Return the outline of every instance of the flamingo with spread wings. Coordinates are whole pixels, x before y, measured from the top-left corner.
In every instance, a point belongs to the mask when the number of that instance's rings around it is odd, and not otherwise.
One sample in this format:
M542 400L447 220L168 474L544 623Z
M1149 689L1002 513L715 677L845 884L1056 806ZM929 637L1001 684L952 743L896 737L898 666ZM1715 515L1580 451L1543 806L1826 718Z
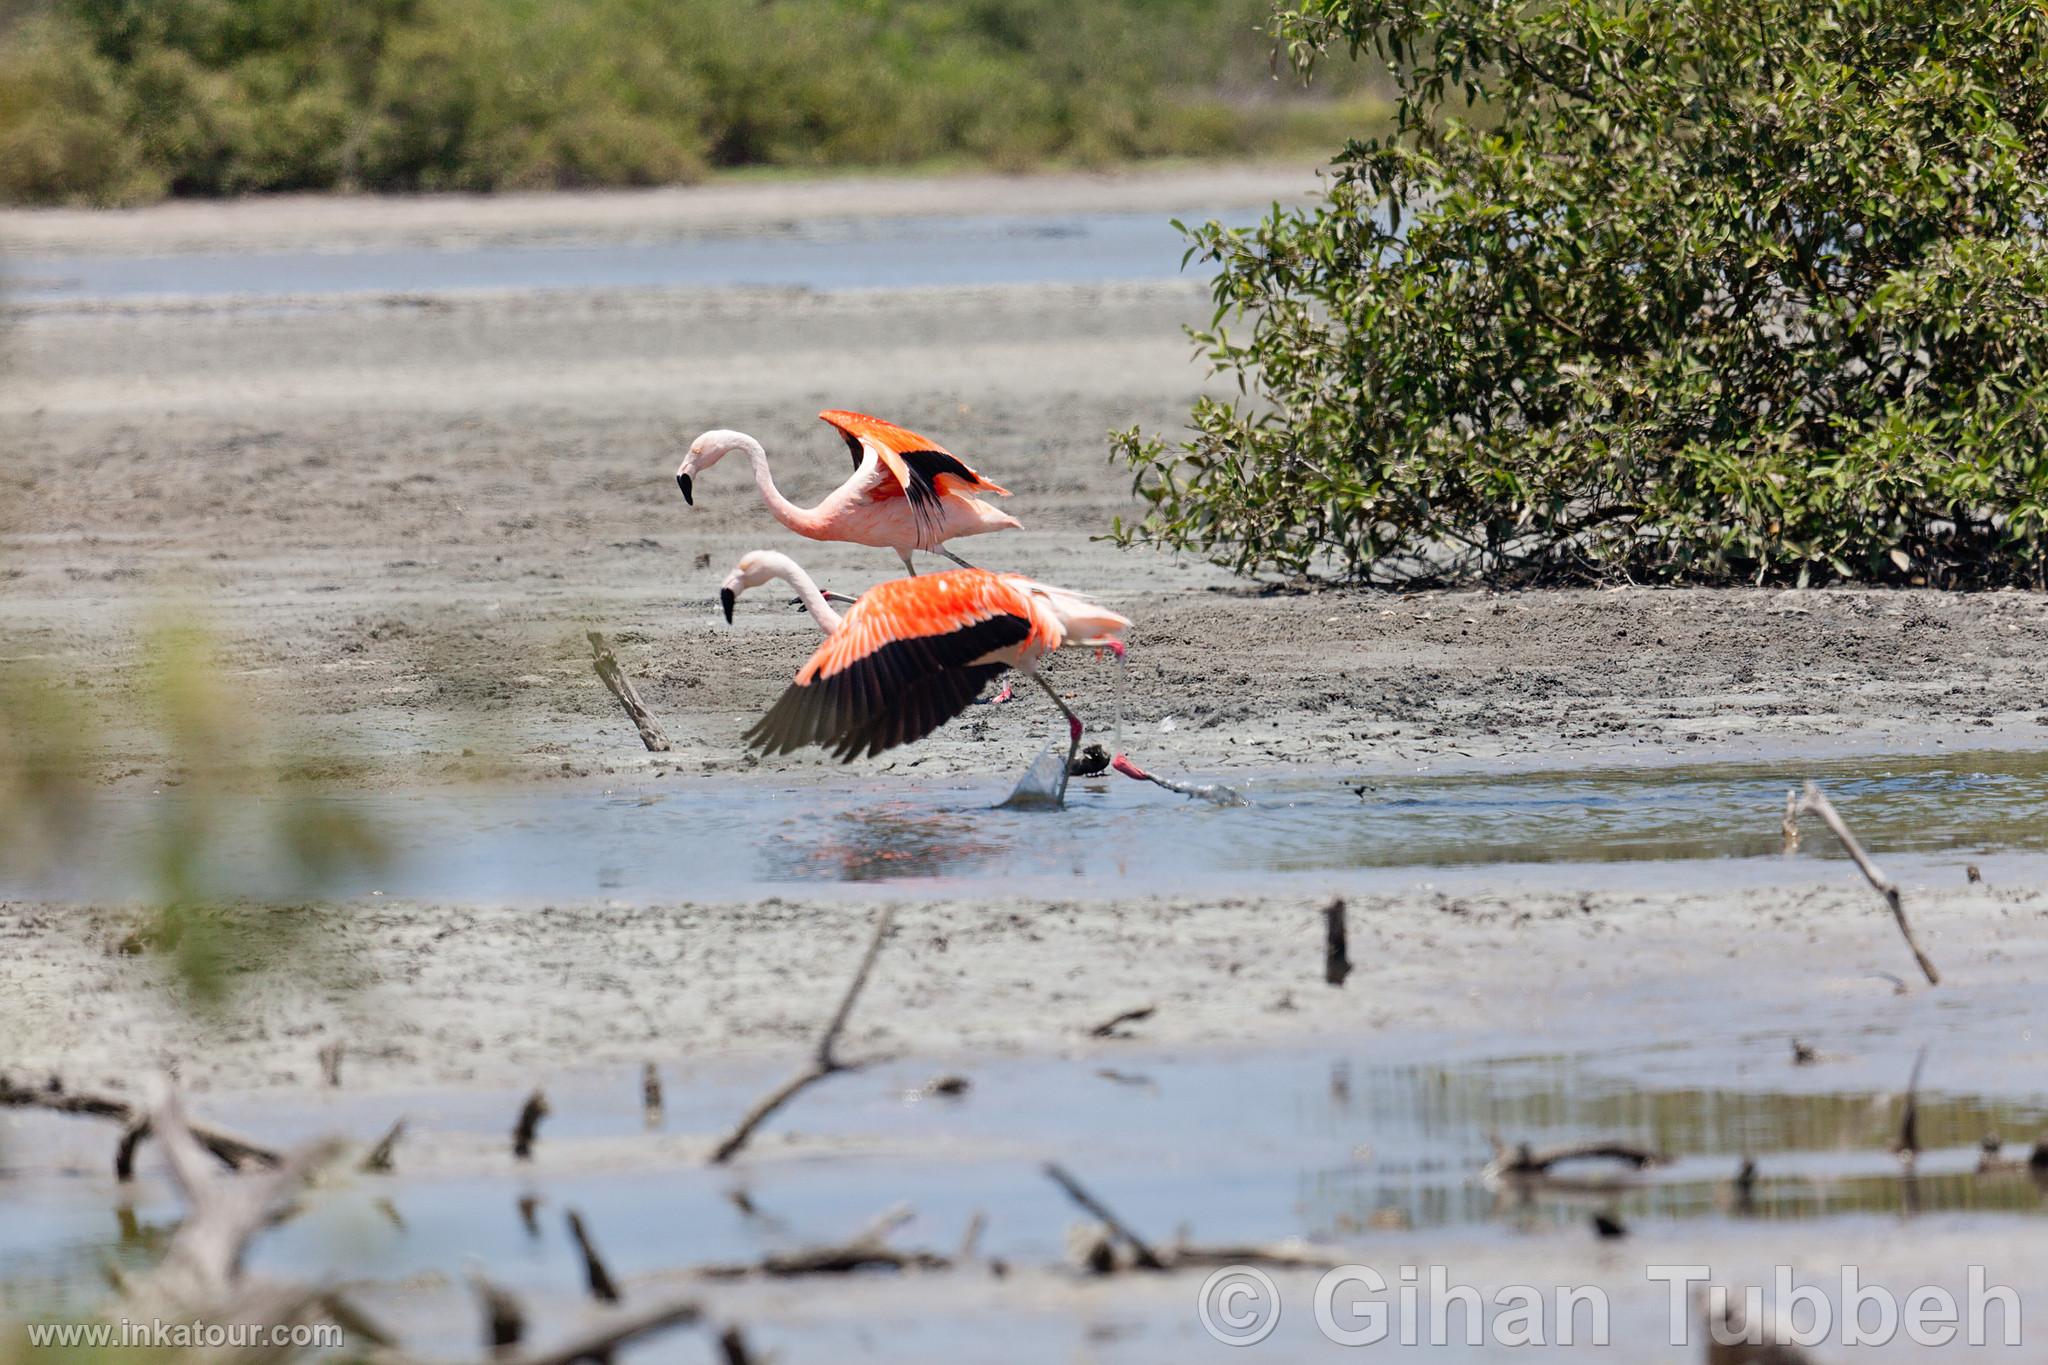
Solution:
M836 408L818 414L842 435L856 464L853 476L812 508L798 507L781 494L773 482L764 448L754 437L732 430L709 430L695 439L677 471L676 480L687 502L694 504L694 480L728 454L743 453L750 462L760 494L774 517L790 530L813 540L848 542L895 550L913 576L915 551L938 553L971 568L944 546L948 539L1021 527L1017 520L978 497L976 493L1008 494L936 442L882 419Z
M721 603L729 622L738 593L778 577L792 584L827 636L768 713L745 734L749 747L778 754L817 744L847 762L921 739L965 710L989 681L1011 667L1035 679L1070 723L1069 768L1084 730L1081 720L1036 670L1041 660L1064 645L1099 646L1121 652L1130 620L1068 590L1017 575L972 568L888 581L865 592L841 618L813 582L788 556L758 551L745 556L721 588Z

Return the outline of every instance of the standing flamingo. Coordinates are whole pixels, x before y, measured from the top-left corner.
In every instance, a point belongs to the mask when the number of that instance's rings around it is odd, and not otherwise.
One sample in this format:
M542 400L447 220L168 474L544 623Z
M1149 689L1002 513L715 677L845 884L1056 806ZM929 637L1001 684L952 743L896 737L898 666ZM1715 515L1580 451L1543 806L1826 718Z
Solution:
M1081 720L1035 669L1044 656L1065 645L1100 646L1120 650L1131 621L1070 591L1022 577L972 568L885 582L864 593L841 618L806 573L785 555L758 551L745 556L721 588L721 604L729 620L738 593L778 577L792 584L827 636L769 712L746 735L749 747L782 754L816 743L846 762L918 740L956 716L1005 668L1015 668L1037 681L1070 723L1069 768L1084 730Z
M944 542L955 537L1020 528L1020 522L970 494L987 491L1005 497L1008 491L986 479L935 442L881 419L845 410L825 410L819 417L835 427L849 446L855 465L855 474L812 508L793 505L774 485L763 446L753 437L732 430L713 430L696 437L676 473L677 482L687 502L694 504L693 479L730 453L741 452L750 460L758 489L771 514L785 526L808 539L848 542L896 550L910 574L916 574L912 551L936 552L967 568L966 562L944 547Z

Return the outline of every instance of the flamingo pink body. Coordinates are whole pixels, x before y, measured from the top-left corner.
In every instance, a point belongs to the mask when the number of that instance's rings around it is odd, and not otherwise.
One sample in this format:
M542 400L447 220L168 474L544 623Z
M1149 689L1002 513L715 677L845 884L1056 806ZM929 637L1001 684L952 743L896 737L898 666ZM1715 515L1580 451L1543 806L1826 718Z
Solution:
M811 540L846 542L894 550L913 573L912 551L941 552L949 539L1021 527L1016 519L971 494L977 491L1005 493L932 441L879 419L841 410L828 410L820 415L839 430L855 460L855 473L812 508L793 505L775 486L763 446L752 436L729 430L708 431L696 438L677 471L678 485L692 502L695 478L730 453L742 453L750 462L758 489L771 514L787 528Z

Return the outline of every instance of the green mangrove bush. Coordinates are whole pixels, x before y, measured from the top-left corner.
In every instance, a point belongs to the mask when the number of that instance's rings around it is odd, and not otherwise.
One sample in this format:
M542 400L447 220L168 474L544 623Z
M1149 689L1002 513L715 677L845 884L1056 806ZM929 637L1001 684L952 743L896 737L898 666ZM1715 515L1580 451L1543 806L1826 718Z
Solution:
M390 0L0 0L0 200L112 202L278 190L470 191L687 182L716 167L882 165L951 160L1013 169L1053 160L1089 164L1156 155L1238 153L1336 136L1332 102L1290 98L1268 77L1267 0Z
M1170 445L1132 430L1115 438L1150 509L1120 537L1201 551L1243 571L1338 571L1373 582L1650 580L2044 585L2048 542L2048 10L2022 0L1313 0L1280 14L1274 32L1304 66L1336 49L1389 71L1399 93L1396 130L1347 145L1319 202L1243 230L1194 228L1190 255L1216 264L1216 318L1196 339L1237 394L1197 404L1187 438Z

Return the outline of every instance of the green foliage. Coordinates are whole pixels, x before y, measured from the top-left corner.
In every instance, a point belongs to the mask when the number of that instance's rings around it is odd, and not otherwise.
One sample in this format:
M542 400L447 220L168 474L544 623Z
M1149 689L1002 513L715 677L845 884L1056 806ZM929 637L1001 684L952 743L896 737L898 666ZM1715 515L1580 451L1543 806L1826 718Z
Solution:
M1198 549L1244 570L1334 567L1373 581L1602 579L2043 583L2048 548L2048 13L2026 0L1596 0L1506 6L1487 0L1316 0L1280 17L1281 33L1304 64L1335 44L1391 72L1400 93L1397 132L1349 144L1322 202L1243 231L1196 228L1192 253L1220 264L1215 323L1197 338L1240 395L1197 406L1191 439L1172 448L1132 430L1116 437L1151 511L1122 537Z
M1240 152L1297 141L1293 110L1311 124L1322 107L1275 98L1259 27L1270 0L780 0L763 5L691 0L59 0L24 26L0 68L0 199L125 202L163 195L302 189L434 190L673 183L694 180L712 166L888 165L952 158L1018 168L1053 159L1091 164L1152 155Z
M383 866L387 852L380 837L355 814L300 779L299 773L325 766L307 755L286 763L256 733L260 711L224 678L210 636L186 622L159 623L148 635L143 705L173 796L152 804L144 864L151 907L144 922L122 942L125 950L159 955L176 998L196 1010L226 1007L239 977L308 967L318 945L310 941L303 914L251 902L239 872L247 866L271 880L282 875L297 899L315 900L343 874ZM10 831L10 868L34 876L71 861L106 855L97 845L91 792L93 763L78 738L93 729L92 717L52 676L16 664L0 671L0 824Z

